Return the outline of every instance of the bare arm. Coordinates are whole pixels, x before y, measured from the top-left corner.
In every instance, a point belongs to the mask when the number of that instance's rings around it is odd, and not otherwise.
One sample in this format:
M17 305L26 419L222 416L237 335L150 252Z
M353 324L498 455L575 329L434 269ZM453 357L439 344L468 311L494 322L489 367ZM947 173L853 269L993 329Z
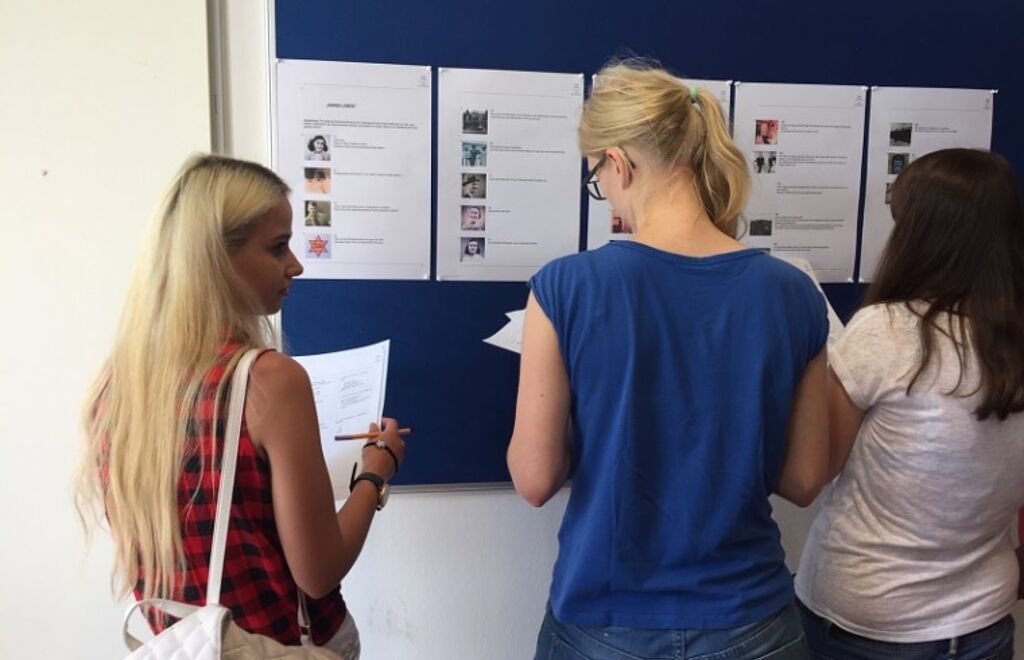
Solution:
M829 462L828 479L832 480L841 472L847 460L865 415L851 400L845 388L833 371L829 368L827 389L828 395L829 427L830 457Z
M372 483L359 481L340 511L335 512L329 475L320 445L318 423L309 379L304 369L290 358L274 351L262 354L252 369L246 405L246 422L256 448L264 452L271 466L271 484L274 514L287 563L299 587L310 596L321 597L331 592L352 567L362 548L376 510L377 492ZM386 451L371 447L363 450L363 469L389 480L394 473L394 463ZM401 460L404 456L405 443L397 434L398 422L385 419L382 438Z
M531 293L527 303L524 324L521 367L514 429L507 455L508 466L517 492L530 504L539 507L548 501L567 480L571 464L571 448L567 432L570 414L570 386L554 327Z
M781 497L804 508L812 502L825 484L829 466L828 419L827 412L826 389L827 357L825 348L809 363L799 383L790 416L786 453L776 491Z

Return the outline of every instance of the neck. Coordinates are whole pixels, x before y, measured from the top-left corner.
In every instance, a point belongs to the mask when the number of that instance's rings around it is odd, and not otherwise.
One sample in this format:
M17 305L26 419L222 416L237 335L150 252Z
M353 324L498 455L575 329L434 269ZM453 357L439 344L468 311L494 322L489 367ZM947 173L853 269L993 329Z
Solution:
M634 240L662 250L688 256L705 256L745 249L745 245L727 235L714 225L706 213L691 185L660 186L644 206L643 225L635 235Z

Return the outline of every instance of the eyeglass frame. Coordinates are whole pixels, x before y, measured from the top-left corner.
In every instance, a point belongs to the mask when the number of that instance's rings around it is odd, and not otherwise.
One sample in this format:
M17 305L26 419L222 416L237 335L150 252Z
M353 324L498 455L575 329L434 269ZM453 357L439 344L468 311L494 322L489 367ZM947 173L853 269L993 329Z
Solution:
M586 190L589 196L598 201L603 201L607 199L601 191L597 177L599 171L608 159L608 155L609 149L604 152L593 168L589 169L587 174L581 184ZM620 147L616 147L621 151L626 162L631 169L636 167L626 151Z

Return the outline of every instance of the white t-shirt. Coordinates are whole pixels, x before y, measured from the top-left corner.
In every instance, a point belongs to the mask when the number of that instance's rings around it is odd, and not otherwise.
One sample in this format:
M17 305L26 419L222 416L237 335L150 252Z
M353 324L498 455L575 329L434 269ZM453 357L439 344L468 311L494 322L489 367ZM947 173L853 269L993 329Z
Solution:
M948 394L957 384L961 369L951 339L936 339L936 354L908 397L905 390L918 365L921 348L918 317L901 304L869 306L856 314L839 340L829 350L829 363L856 406L866 412L844 469L824 495L822 509L813 523L796 578L797 595L812 611L847 630L872 639L904 643L944 639L974 632L1004 617L1015 603L1018 569L1012 545L1010 522L1024 500L1024 414L1013 414L1000 423L994 416L979 422L973 413L979 402L976 358L969 358L959 392L976 394L966 397Z

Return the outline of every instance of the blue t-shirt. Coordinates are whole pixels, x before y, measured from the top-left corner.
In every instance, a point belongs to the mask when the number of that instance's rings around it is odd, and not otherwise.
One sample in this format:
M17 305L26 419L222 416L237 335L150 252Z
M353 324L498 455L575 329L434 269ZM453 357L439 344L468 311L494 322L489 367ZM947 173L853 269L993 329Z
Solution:
M615 242L596 250L557 259L531 279L533 294L555 327L572 388L573 448L572 490L561 528L550 599L557 620L575 625L656 628L729 628L752 623L777 612L795 597L768 498L777 484L786 448L788 420L793 396L808 363L823 349L828 333L825 301L807 274L755 248L703 258L680 256L634 242Z

